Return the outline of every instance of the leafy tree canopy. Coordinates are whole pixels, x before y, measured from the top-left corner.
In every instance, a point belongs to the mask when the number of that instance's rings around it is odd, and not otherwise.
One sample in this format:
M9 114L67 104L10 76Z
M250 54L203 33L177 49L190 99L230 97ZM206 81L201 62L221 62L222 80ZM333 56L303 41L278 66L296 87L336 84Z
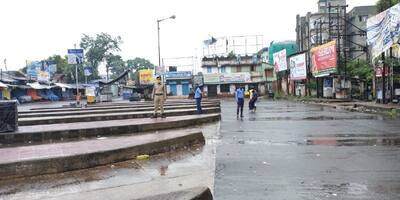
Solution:
M381 12L395 5L400 2L400 0L378 0L376 4L378 11L379 12Z
M121 50L120 45L122 44L122 40L120 36L114 37L107 33L99 33L94 37L84 34L81 39L80 46L82 48L85 50L85 57L87 62L90 67L93 67L93 73L95 77L98 77L98 67L101 62L105 61L107 57L111 56L112 54Z

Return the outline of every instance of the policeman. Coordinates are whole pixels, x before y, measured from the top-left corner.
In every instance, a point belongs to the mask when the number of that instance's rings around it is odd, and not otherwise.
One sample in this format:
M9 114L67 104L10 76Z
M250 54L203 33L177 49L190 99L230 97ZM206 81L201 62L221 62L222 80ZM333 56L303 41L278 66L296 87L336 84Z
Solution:
M164 84L162 83L161 78L160 76L157 76L156 81L153 88L152 96L154 100L154 116L153 114L152 118L157 118L158 111L160 108L161 112L161 117L164 118L166 117L164 113L164 103L166 99L166 89Z
M201 99L202 101L202 92L199 86L199 85L196 84L196 87L194 97L196 101L196 105L197 111L198 114L202 114Z
M239 114L240 112L240 117L243 118L243 114L244 98L244 88L245 87L241 86L238 88L237 89L235 93L235 97L237 104L237 118L239 118Z

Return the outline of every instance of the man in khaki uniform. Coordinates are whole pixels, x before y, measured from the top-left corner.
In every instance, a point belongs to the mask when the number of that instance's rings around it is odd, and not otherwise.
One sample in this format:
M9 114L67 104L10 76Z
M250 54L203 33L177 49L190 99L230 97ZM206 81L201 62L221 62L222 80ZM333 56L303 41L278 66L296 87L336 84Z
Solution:
M164 109L164 105L163 107L164 102L166 99L166 89L164 84L162 83L161 78L160 76L157 76L156 81L155 85L154 83L153 91L152 95L154 100L154 116L153 114L152 118L157 118L158 111L160 108L161 112L161 117L164 118L165 118Z

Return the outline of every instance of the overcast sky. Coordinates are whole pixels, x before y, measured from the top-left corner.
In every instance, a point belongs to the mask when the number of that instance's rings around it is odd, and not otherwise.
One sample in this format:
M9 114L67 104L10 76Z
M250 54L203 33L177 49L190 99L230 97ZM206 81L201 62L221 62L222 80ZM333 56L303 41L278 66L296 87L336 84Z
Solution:
M121 36L123 41L121 54L124 59L143 57L151 60L154 64L158 64L157 43L157 25L156 20L174 14L178 17L174 20L168 20L161 23L161 39L162 57L166 58L187 56L202 55L202 41L206 39L211 35L216 37L240 35L252 35L257 34L264 35L264 42L266 46L270 41L289 40L295 40L295 18L297 13L303 15L310 11L314 13L317 9L317 0L282 0L278 1L266 0L245 0L241 1L223 0L143 0L139 1L119 0L0 0L0 66L4 69L3 59L7 59L8 70L17 70L25 65L25 60L42 60L54 54L65 55L68 48L73 48L74 43L79 44L80 38L83 33L92 35L103 32ZM376 0L347 0L350 9L355 6L375 4Z

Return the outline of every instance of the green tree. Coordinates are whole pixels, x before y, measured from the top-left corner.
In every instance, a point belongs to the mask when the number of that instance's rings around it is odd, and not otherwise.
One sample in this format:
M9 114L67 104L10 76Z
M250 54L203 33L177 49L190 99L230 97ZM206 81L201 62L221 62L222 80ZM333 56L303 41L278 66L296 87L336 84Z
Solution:
M110 54L106 59L106 65L107 75L110 70L111 72L111 79L113 79L117 77L125 71L127 67L126 68L125 62L120 55L114 55Z
M373 67L368 61L362 60L353 60L347 64L347 70L350 74L351 77L360 77L358 78L368 81L366 82L371 82L373 78Z
M127 67L133 69L130 75L132 80L136 80L138 76L138 75L137 71L143 69L154 69L155 65L153 64L148 60L144 58L143 58L135 57L137 58L127 60L126 63Z
M376 4L378 12L381 12L395 5L400 2L400 0L378 0Z
M114 53L120 51L120 46L122 43L121 36L114 37L106 33L100 33L94 37L88 36L90 35L83 34L82 39L81 37L80 47L84 49L86 53L85 54L86 60L89 66L93 68L93 76L97 78L98 76L98 67L106 58L110 56Z
M128 67L131 68L135 70L144 69L154 69L154 66L156 66L149 61L149 60L143 58L135 57L137 58L127 60L126 62Z

